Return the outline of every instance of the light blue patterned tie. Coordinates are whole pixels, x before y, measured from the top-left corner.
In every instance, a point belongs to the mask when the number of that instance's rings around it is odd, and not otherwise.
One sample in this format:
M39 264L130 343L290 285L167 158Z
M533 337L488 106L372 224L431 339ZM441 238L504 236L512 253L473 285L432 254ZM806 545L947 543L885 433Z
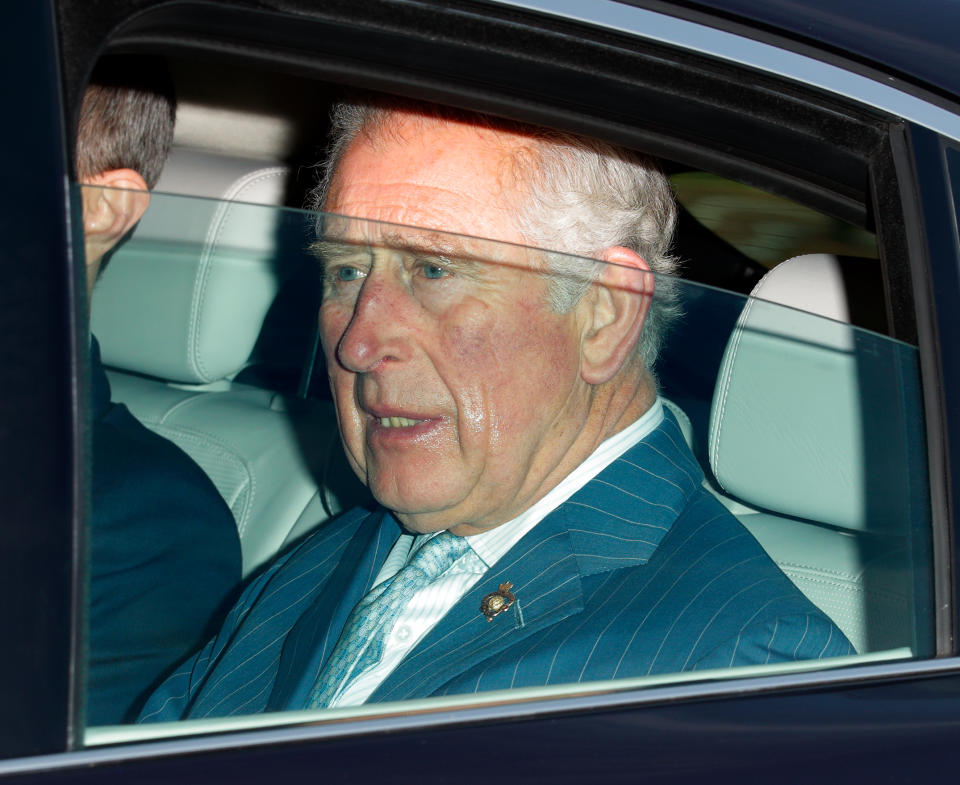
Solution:
M324 708L337 695L345 679L353 680L382 658L385 642L389 636L403 607L415 593L433 581L470 549L466 539L444 531L430 539L401 570L369 591L353 609L336 646L310 693L305 708Z

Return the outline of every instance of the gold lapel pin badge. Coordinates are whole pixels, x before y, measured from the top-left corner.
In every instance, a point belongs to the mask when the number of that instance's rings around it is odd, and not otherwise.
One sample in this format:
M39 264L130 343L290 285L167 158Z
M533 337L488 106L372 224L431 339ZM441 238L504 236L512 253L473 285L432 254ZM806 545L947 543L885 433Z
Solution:
M515 601L515 596L511 591L514 585L510 582L506 582L499 585L498 590L484 596L481 601L480 609L489 623L495 616L509 609Z

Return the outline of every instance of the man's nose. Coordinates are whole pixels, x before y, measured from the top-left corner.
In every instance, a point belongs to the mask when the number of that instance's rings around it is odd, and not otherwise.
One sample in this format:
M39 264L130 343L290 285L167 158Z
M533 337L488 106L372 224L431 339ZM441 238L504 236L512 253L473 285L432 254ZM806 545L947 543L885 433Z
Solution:
M340 340L337 351L338 360L346 369L356 373L368 373L383 369L387 363L403 361L409 357L409 345L407 337L411 314L409 294L399 282L392 280L391 276L374 273L365 282L354 305L352 316Z

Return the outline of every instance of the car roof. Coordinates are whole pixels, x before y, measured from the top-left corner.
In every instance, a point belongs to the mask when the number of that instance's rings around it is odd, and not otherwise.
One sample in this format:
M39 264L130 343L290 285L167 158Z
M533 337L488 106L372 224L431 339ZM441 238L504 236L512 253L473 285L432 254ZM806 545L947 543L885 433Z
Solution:
M672 0L668 3L646 0L617 0L623 3L684 16L684 12L704 10L732 24L743 24L761 33L785 35L798 43L812 45L881 69L954 100L960 97L960 49L955 41L960 25L960 3L955 0L885 0L881 3L874 0Z

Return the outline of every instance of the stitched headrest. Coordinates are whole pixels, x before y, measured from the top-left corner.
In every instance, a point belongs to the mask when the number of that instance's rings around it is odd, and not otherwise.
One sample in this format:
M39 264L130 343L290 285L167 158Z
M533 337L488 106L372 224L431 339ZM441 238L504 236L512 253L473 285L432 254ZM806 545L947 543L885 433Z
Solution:
M227 378L243 368L251 354L269 308L287 274L285 256L277 248L284 214L277 210L259 205L282 205L287 172L283 167L265 166L260 162L190 151L175 151L170 157L147 212L127 242L114 252L96 286L91 307L91 329L100 342L104 362L110 366L181 383L207 383ZM163 194L163 189L215 198L220 201Z
M926 493L918 373L915 349L848 325L852 302L862 295L858 277L875 279L880 267L875 260L840 260L827 254L796 257L774 268L759 282L740 317L726 349L712 405L709 441L710 465L724 491L755 507L852 530L902 531Z

